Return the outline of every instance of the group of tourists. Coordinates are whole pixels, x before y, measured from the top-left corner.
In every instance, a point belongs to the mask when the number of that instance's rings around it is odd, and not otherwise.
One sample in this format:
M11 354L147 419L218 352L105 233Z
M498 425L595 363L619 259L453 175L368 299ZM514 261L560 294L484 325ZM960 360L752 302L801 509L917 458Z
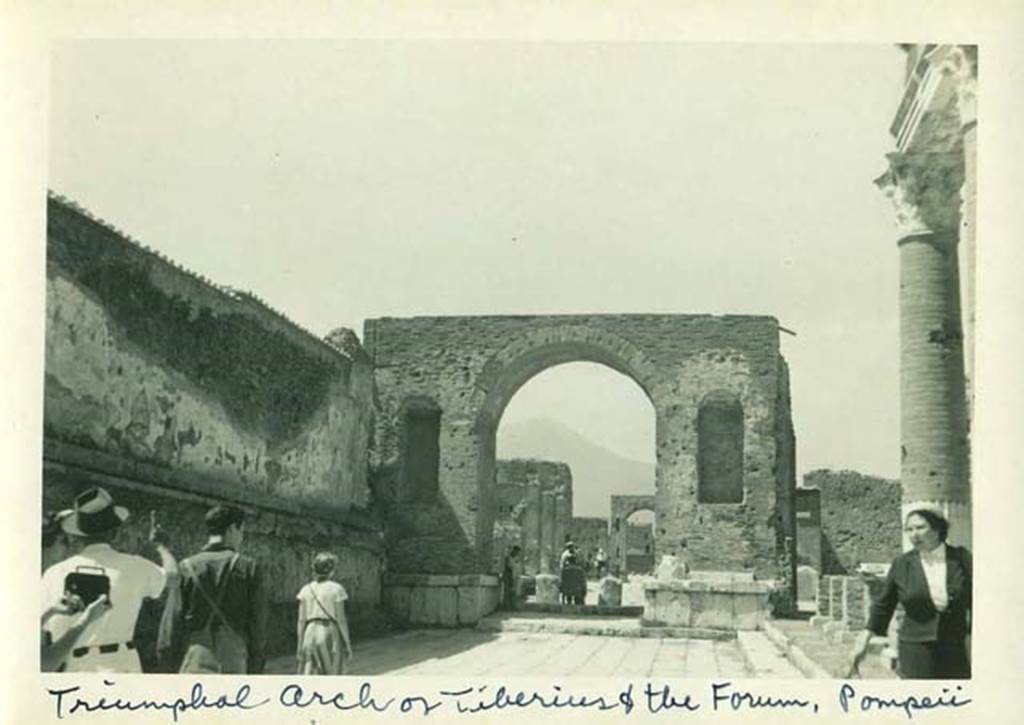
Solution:
M129 510L117 504L106 490L95 486L76 496L72 508L44 516L42 531L43 563L43 613L41 619L41 666L44 671L142 673L142 662L134 639L137 621L145 600L164 600L156 647L162 670L189 673L258 674L264 672L268 601L265 578L261 564L241 552L245 534L245 513L239 507L214 505L204 517L207 541L199 552L179 562L169 548L169 540L151 511L148 540L161 563L116 549ZM338 561L332 553L319 553L313 559L313 579L298 592L297 671L303 674L344 674L353 653L344 605L348 595L343 586L332 579Z
M560 597L563 603L574 604L584 604L586 590L586 577L588 570L595 569L599 577L608 572L608 558L602 547L598 547L592 559L585 558L572 540L567 538L558 559ZM502 608L511 611L518 608L522 597L521 577L523 573L522 548L517 544L511 546L505 553L501 570L502 596Z

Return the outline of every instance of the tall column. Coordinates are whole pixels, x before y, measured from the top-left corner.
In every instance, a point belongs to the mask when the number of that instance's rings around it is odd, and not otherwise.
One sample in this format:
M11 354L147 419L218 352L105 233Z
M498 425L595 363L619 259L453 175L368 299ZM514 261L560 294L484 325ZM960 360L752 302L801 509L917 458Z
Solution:
M554 557L556 510L555 491L542 491L541 496L541 556L540 569L541 573L552 573L554 569L553 565Z
M525 573L532 575L539 573L542 553L541 538L541 488L539 482L535 479L528 481L525 490L525 501L526 505L523 516L523 559L525 567Z
M556 555L560 554L565 542L565 538L568 531L568 523L566 515L567 507L567 497L564 489L558 489L555 495L555 542L554 546Z
M951 523L950 543L971 542L969 466L957 244L959 224L959 193L963 178L963 160L959 153L910 153L889 154L890 170L876 182L894 202L899 230L900 277L901 401L901 476L904 514L923 504L942 510Z

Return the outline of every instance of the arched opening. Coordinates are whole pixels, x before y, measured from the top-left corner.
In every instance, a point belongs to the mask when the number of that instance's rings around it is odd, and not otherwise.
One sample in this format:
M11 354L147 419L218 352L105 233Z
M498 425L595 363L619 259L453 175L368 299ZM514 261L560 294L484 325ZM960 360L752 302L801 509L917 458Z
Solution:
M655 457L656 419L650 398L635 379L603 361L592 361L593 354L582 360L558 361L523 380L510 394L495 426L495 475L493 557L498 560L510 546L519 545L523 553L523 568L528 575L545 571L558 574L564 544L570 540L575 544L575 556L591 579L598 578L598 550L602 551L609 568L617 562L612 554L611 519L611 497L627 495L653 500L656 474ZM647 539L638 546L653 563L653 509L639 513L634 537ZM643 567L642 556L635 560Z
M654 571L655 561L654 528L654 511L650 509L638 509L625 518L625 534L623 538L625 546L622 558L624 562L623 575L637 574L642 575L650 574Z

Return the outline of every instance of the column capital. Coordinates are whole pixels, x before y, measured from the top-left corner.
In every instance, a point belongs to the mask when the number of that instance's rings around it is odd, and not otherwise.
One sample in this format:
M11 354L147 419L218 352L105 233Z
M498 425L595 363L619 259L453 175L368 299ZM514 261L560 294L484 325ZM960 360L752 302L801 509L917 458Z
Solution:
M960 191L964 175L962 154L937 152L933 153L888 153L889 169L874 182L894 204L896 223L902 239L913 235L955 232L959 229L960 211Z

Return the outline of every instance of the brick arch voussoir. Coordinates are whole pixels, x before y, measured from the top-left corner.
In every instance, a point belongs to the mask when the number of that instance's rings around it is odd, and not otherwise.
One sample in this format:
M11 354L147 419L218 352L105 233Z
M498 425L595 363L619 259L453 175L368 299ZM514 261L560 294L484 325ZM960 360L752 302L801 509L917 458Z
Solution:
M583 351L598 351L615 363L613 367L637 383L657 409L657 397L665 385L658 369L638 346L617 334L598 327L585 325L551 325L532 329L496 352L485 365L474 389L472 407L480 415L490 410L491 396L501 389L502 383L518 376L517 371L545 350L558 345L577 346L581 349L580 361L592 358ZM510 398L522 383L504 396ZM478 425L497 422L480 419Z

